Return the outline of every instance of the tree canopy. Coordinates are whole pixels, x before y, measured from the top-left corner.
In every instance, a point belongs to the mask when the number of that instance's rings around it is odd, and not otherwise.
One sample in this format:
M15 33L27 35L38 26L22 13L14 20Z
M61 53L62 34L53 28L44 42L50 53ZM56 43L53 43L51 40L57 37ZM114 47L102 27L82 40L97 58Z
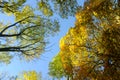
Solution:
M0 73L0 80L42 80L42 76L40 72L39 73L33 70L31 71L23 71L15 76L10 75L7 73L6 72Z
M36 72L37 71L24 71L22 74L18 75L19 76L15 79L18 80L41 80L42 78L41 79L41 74Z
M37 0L33 1L34 5L28 4L29 0L0 0L0 13L6 15L6 17L12 17L14 18L13 21L6 21L0 22L0 57L2 57L0 60L0 61L4 62L9 63L12 57L14 57L15 54L19 56L23 56L25 59L30 60L39 57L39 55L45 51L45 47L48 42L48 37L59 31L59 22L54 17L55 14L59 15L63 18L67 18L69 16L73 15L77 9L77 5L78 7L76 0L68 1L70 0L62 0L64 1L54 0L49 1L47 0ZM14 54L12 53L10 52L14 52ZM72 1L72 5L71 3ZM69 10L69 14L68 12ZM4 58L5 57L7 58Z
M75 14L76 18L75 26L69 29L68 33L60 40L60 52L57 54L61 56L60 57L63 65L62 64L62 69L64 69L65 75L65 76L68 75L67 79L70 80L118 80L120 77L119 78L120 72L120 41L120 11L119 0L118 1L114 0L86 0L83 7ZM54 68L55 66L51 67Z
M59 79L63 77L67 78L67 80L116 80L120 79L120 23L120 0L85 0L85 4L81 7L78 5L77 0L35 0L31 3L35 5L28 4L29 0L0 0L0 14L4 14L7 17L13 18L13 21L0 21L0 62L6 63L10 63L10 60L16 55L20 57L22 57L27 60L31 60L35 58L37 58L46 50L46 46L49 42L48 41L49 36L51 36L55 34L55 33L59 31L59 22L56 18L55 16L58 15L62 18L66 18L69 16L75 15L76 17L75 26L70 28L66 35L60 39L60 50L50 63L49 66L49 75L53 77L53 78L57 78ZM31 72L23 72L23 76L19 77L22 79L28 80L30 79L35 80L39 79L38 76L37 72L33 71L29 71Z

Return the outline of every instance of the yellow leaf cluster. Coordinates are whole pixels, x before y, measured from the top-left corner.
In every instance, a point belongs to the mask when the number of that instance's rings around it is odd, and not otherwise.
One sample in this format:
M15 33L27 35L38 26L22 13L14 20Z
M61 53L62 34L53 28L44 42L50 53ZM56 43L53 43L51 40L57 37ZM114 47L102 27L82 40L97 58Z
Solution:
M29 71L27 72L23 72L23 77L19 78L16 79L18 80L38 80L38 75L36 71Z
M67 72L71 72L69 71L67 70L73 70L69 68L71 68L75 66L77 66L84 65L86 60L88 59L88 52L87 52L85 47L87 38L88 36L87 31L85 26L77 26L73 28L70 28L68 33L62 38L61 37L60 44L61 53L60 51L61 59L61 60L63 64L63 66Z

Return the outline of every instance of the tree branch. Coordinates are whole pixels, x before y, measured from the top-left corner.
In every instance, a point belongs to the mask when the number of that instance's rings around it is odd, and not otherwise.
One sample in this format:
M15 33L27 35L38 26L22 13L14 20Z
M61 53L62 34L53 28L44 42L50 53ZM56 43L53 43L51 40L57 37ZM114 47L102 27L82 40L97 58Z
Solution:
M2 52L13 51L20 52L20 47L6 47L4 48L0 48L0 52Z
M21 33L17 33L19 34L10 34L12 35L4 34L0 34L0 37L12 37L21 35Z
M25 18L16 22L13 24L8 26L1 31L0 34L4 34L2 33L4 32L8 29L16 25L21 22L22 22L27 19L33 16L29 16Z

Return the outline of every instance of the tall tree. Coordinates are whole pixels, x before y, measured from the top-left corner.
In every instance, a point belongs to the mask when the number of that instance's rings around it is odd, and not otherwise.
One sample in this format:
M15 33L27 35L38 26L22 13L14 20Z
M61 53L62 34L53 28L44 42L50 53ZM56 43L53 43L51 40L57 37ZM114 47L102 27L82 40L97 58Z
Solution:
M44 50L45 52L45 47L48 42L47 37L59 31L59 24L57 20L52 18L53 15L54 17L54 13L60 12L60 16L62 17L62 16L66 17L72 14L74 14L77 8L77 4L76 0L74 0L72 4L71 5L71 1L65 1L51 0L52 1L45 0L41 0L33 1L35 6L27 4L27 2L30 0L1 0L0 3L0 12L8 17L10 16L14 17L14 20L12 22L8 23L4 22L0 22L0 42L1 40L0 47L0 54L3 56L6 54L9 54L5 56L7 57L11 57L8 59L12 58L12 56L10 52L13 52L20 56L20 55L24 56L26 60L32 59L39 56ZM51 7L51 4L53 4L57 10ZM2 55L4 51L6 53L3 55ZM70 13L67 12L70 11Z
M119 0L118 1L114 0L86 0L85 4L84 5L76 14L76 20L75 27L69 29L68 33L60 40L60 52L61 56L62 64L65 64L67 66L63 66L64 71L70 76L71 76L72 80L96 80L118 80L120 77L119 78L120 72L120 48L120 13ZM72 77L71 75L72 72Z
M42 80L41 75L42 74L35 72L37 71L24 71L20 76L19 74L16 80Z

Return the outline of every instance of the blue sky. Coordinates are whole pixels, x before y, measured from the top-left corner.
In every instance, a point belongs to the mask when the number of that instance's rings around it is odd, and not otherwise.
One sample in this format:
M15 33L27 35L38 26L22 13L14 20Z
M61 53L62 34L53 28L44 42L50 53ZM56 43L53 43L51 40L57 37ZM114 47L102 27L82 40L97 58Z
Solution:
M52 59L59 51L59 42L60 38L64 36L68 30L69 28L74 26L75 18L76 17L70 17L67 19L61 19L61 18L59 19L60 23L60 31L57 35L56 33L56 36L48 38L50 39L50 43L51 44L47 45L48 49L48 51L47 51L40 56L40 59L34 61L28 62L23 61L25 60L19 60L19 58L17 57L12 60L11 64L6 65L2 64L1 65L0 72L7 72L11 75L16 75L22 72L23 71L27 71L34 70L38 72L42 72L43 77L46 77L48 72L48 65L49 63ZM14 17L6 17L5 15L1 14L0 15L0 19L1 17L0 21L4 21L3 20L7 22L9 22L10 20L10 22L14 20ZM78 0L78 1L80 5L84 3L82 2L85 0ZM32 4L32 0L30 0L30 2L28 3Z

